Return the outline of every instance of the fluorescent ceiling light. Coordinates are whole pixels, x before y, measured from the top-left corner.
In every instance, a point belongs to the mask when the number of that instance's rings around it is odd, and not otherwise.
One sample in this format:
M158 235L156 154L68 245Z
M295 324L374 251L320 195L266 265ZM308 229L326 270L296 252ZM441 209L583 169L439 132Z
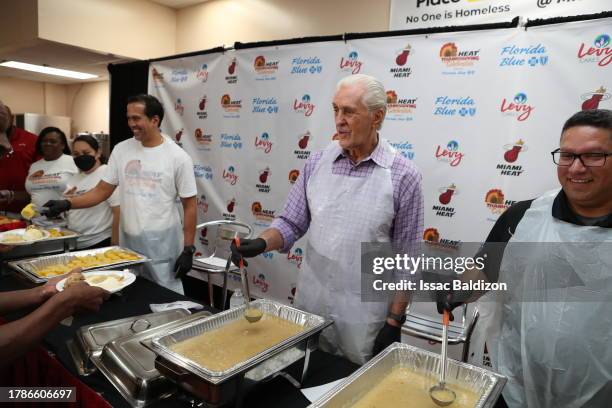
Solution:
M65 77L77 79L88 79L97 78L97 75L62 69L54 68L46 66L37 65L25 63L14 61L6 61L1 63L0 62L0 66L19 69L41 73L45 74Z

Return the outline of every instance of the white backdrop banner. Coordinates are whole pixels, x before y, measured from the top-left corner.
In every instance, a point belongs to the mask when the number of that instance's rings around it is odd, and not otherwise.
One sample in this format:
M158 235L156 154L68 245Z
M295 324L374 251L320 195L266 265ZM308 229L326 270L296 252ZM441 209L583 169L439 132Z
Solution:
M353 40L250 49L167 60L150 64L149 92L161 99L167 112L161 128L193 157L198 186L198 222L222 219L239 220L254 226L256 235L266 228L282 209L288 192L311 153L327 145L335 131L331 102L337 80L353 73L368 73L380 79L387 89L388 113L380 134L407 158L415 161L423 175L425 202L425 239L452 247L468 241L483 241L499 216L512 203L534 197L558 185L550 153L557 147L563 121L580 109L612 107L609 90L612 85L612 18L540 27ZM248 261L253 294L291 303L305 250L303 238L286 254L273 252ZM212 233L205 230L198 232L198 251L203 254L211 252Z
M482 24L511 21L515 17L520 16L529 20L592 14L599 13L612 10L612 7L609 0L391 0L389 30L401 30L422 28Z

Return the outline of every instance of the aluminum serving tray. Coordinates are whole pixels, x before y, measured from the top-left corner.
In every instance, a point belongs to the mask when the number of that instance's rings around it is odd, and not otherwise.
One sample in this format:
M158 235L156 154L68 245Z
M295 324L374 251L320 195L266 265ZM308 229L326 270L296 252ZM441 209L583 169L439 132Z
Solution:
M225 371L212 371L194 362L171 350L169 346L221 327L235 320L243 319L244 305L180 327L163 336L154 338L150 344L158 356L155 363L158 370L186 390L200 398L210 407L217 407L237 401L236 406L241 406L246 387L278 374L281 370L303 358L302 381L307 371L310 353L318 347L318 338L321 331L334 322L271 300L261 299L249 303L251 307L255 307L266 313L271 314L303 326L305 330L287 339L249 359L244 361Z
M394 343L367 363L354 373L309 406L309 408L347 408L351 407L396 367L407 367L418 373L428 374L432 376L432 385L437 384L440 360L440 355L402 343ZM474 391L481 396L474 408L492 408L497 400L507 380L506 377L484 369L454 360L448 359L447 383L449 386L458 385Z
M123 250L135 254L141 258L137 260L120 260L93 267L83 268L84 271L108 268L125 267L125 266L141 264L150 260L143 255L129 249L118 246L112 246L103 248L91 249L34 258L30 258L8 262L10 267L23 275L30 280L36 283L46 282L47 278L39 276L37 272L38 269L53 265L67 263L76 256L81 256L96 255L111 250Z
M105 345L101 353L97 356L92 357L92 361L95 365L107 378L132 407L142 407L174 394L177 389L173 382L162 376L156 368L154 363L156 355L150 348L150 342L152 338L163 334L181 325L187 324L195 320L212 315L207 311L201 311L135 334L124 336L111 341Z
M12 260L29 257L60 253L75 250L77 245L77 239L81 236L77 232L69 230L65 228L56 227L54 228L68 235L57 237L50 237L46 239L32 243L32 245L16 246L7 255L8 259ZM50 228L46 228L48 231Z
M118 338L136 334L175 321L191 314L185 309L174 309L171 310L119 319L80 327L76 332L73 339L68 341L67 345L77 369L80 375L88 375L94 373L96 368L92 363L90 359L94 357L99 357L105 345Z

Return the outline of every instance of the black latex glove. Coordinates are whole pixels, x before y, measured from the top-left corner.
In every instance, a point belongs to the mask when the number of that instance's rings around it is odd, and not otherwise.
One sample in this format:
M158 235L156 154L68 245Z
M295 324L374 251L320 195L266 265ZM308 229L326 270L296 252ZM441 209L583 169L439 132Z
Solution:
M232 261L235 265L239 265L240 259L243 258L249 258L254 257L261 254L265 251L267 243L264 239L260 238L254 239L241 239L239 248L235 244L233 240L230 247L232 252ZM245 266L248 266L248 262L244 261Z
M192 268L193 261L194 247L185 247L175 263L174 268L175 274L175 278L179 279L184 277Z
M49 218L54 218L59 216L63 212L71 210L71 202L68 200L51 200L46 202L43 206L41 213L45 215Z
M463 302L453 300L453 292L441 291L436 291L436 304L438 313L443 314L446 309L449 313L449 317L452 322L454 317L452 312L455 308L464 304Z
M385 325L381 329L377 335L375 339L372 353L373 357L379 353L394 342L401 342L401 327L397 327L385 322Z

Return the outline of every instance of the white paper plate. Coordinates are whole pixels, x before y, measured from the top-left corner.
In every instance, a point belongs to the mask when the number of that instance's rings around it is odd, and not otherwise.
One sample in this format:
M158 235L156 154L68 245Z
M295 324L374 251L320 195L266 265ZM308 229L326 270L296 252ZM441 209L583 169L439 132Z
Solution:
M96 270L98 271L84 272L82 273L86 279L87 282L92 286L98 286L112 293L117 292L130 285L136 280L136 276L132 273L126 270L122 271L108 271ZM95 277L108 277L110 276L120 276L122 279L120 284L112 284L112 286L108 286L110 283L115 281L115 279L107 279L101 282L96 282ZM56 289L60 292L64 290L64 285L67 279L66 277L56 284Z
M23 236L26 230L22 228L23 229L18 229L7 231L0 233L0 244L12 246L19 246L30 245L36 242L50 238L50 232L45 230L39 230L43 233L43 237L35 240L12 242L5 241L5 237L12 235L16 235Z

